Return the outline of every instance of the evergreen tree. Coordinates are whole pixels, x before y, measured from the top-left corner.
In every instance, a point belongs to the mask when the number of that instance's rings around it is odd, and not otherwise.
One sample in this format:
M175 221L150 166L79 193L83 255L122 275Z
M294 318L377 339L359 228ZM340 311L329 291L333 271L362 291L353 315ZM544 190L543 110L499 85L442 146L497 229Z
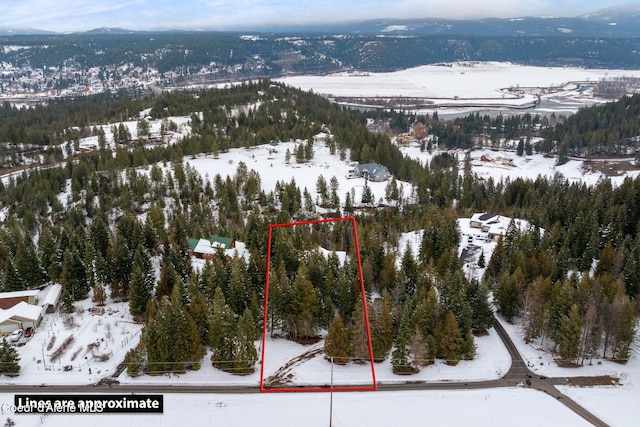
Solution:
M621 309L619 323L616 340L617 344L615 350L615 357L619 359L626 360L630 357L635 333L636 318L633 303L627 299L623 304Z
M184 283L188 283L192 271L191 264L191 252L189 244L186 218L181 213L174 218L172 223L171 238L171 249L169 256L172 260L176 271Z
M421 291L418 295L418 299L413 316L413 325L419 327L422 335L425 339L429 336L434 334L437 321L438 312L440 309L437 296L434 288L432 287L427 291Z
M232 370L234 363L234 335L236 328L236 317L231 308L227 305L221 288L217 287L215 291L209 322L209 342L211 346L212 353L211 360L213 365L218 368L224 370Z
M61 265L57 263L57 253L58 249L56 240L50 227L46 226L42 226L41 233L38 242L38 250L42 265L42 268L46 274L49 280L54 282L58 281Z
M320 197L321 202L320 203L322 206L326 205L328 201L329 195L327 184L325 179L323 175L321 174L317 177L316 184L316 191Z
M245 375L250 374L254 371L254 366L258 359L257 351L254 342L256 335L255 323L251 312L248 307L238 320L237 331L234 338L233 347L234 373L238 375Z
M204 354L204 347L200 341L197 328L193 320L182 304L182 297L178 288L174 288L170 299L164 296L158 309L143 331L143 338L147 352L149 369L149 373L176 372L183 373L187 369L198 369L200 360Z
M417 325L413 331L410 342L411 360L411 365L414 371L419 371L421 366L425 366L429 363L428 356L428 347L420 329Z
M42 268L33 243L33 240L27 236L19 241L16 251L14 264L17 271L28 288L38 288L46 283L46 275Z
M95 283L93 287L92 288L93 293L92 298L92 302L98 306L104 306L107 299L107 295L105 290L103 286L99 283Z
M9 258L6 262L6 270L4 280L4 286L3 290L6 292L21 291L26 289L26 284L23 278L19 274L17 270L14 266L13 261Z
M209 336L209 308L204 294L192 285L190 285L191 300L187 310L194 321L198 330L201 343L204 345L208 344Z
M524 150L526 155L531 156L533 153L533 149L531 143L529 139L528 138L525 142Z
M548 332L551 337L557 341L557 335L565 317L567 317L571 310L573 302L573 287L569 280L566 280L561 282L556 282L551 289L551 298L547 305L548 320L547 325Z
M480 257L479 258L478 263L477 263L479 268L485 268L486 264L485 258L484 251L481 251Z
M353 358L356 360L370 360L369 349L369 345L367 333L367 326L364 314L363 303L361 296L356 303L353 312L351 320L352 324L350 332L351 340L351 346Z
M129 288L131 281L131 275L133 264L133 258L134 252L128 243L126 238L117 233L114 246L113 255L111 259L111 297L117 300L123 301L127 299L129 294Z
M305 144L299 144L296 149L295 154L296 162L299 163L303 163L306 161L305 158Z
M315 337L317 330L317 321L316 316L319 312L320 307L316 292L307 276L307 269L305 265L301 264L298 269L295 279L292 286L288 311L288 315L286 320L288 333L293 339Z
M461 343L462 339L454 313L452 311L448 311L444 316L442 321L438 323L435 333L435 337L438 345L438 356L446 361L447 364L456 366L461 357Z
M66 288L73 300L78 300L86 298L90 290L90 286L87 280L86 270L84 264L77 251L78 250L67 250L64 255L62 271L60 275L60 282L64 289Z
M305 161L309 161L313 158L314 154L313 145L313 140L311 137L304 146L304 159Z
M365 181L362 194L361 201L362 204L368 204L373 203L374 200L372 191L368 183L368 179L365 179Z
M125 356L124 362L127 368L127 374L131 377L135 378L141 375L143 367L143 355L141 350L137 348L131 348Z
M504 274L500 280L494 295L498 308L498 312L504 316L507 321L510 321L519 314L520 289L520 285L518 282L519 275L516 274L512 275Z
M467 297L472 313L472 319L471 328L474 333L483 332L492 327L494 321L493 310L489 302L489 291L485 286L476 280L473 280L470 285L467 292Z
M159 302L162 297L170 295L173 289L179 281L179 277L175 269L174 265L172 261L168 256L164 256L162 262L160 273L160 277L157 286L155 290L155 297Z
M2 343L0 345L0 373L4 374L10 377L18 376L21 368L19 364L20 358L16 349L8 343L6 339L2 339Z
M504 245L504 240L502 236L500 236L485 271L485 279L491 280L495 280L501 275L506 264L507 254Z
M324 352L327 358L332 358L335 364L346 364L350 360L351 352L351 344L348 332L340 315L341 314L336 314L332 320L324 343Z
M392 178L388 183L385 188L385 197L388 202L395 201L399 200L399 192L396 179L397 178L393 177Z
M229 283L229 288L228 303L231 307L234 313L243 313L250 301L250 288L249 290L250 280L246 269L245 258L235 257L231 262L231 275Z
M393 320L391 300L388 290L384 289L382 293L381 299L374 301L370 313L370 322L372 346L374 361L379 362L383 361L387 356L393 345Z
M571 309L568 315L564 315L560 324L556 340L558 347L558 353L563 360L573 362L577 361L580 353L580 348L582 333L583 320L581 316L577 305L574 304Z
M394 348L392 352L392 356L391 363L393 372L399 374L410 374L415 372L410 362L408 346L409 345L411 329L410 328L410 303L408 299L403 306L402 317L398 334L394 344Z
M413 295L416 291L419 280L419 275L418 266L413 254L411 243L407 242L401 261L401 270L404 274L406 280L404 292L407 295Z
M152 296L154 281L153 273L151 270L149 261L145 262L144 258L146 255L142 246L139 246L134 255L130 286L129 287L129 307L130 313L134 316L140 316L145 312L147 304Z
M345 198L344 210L346 214L352 215L354 212L352 200L351 195L349 192L347 192Z

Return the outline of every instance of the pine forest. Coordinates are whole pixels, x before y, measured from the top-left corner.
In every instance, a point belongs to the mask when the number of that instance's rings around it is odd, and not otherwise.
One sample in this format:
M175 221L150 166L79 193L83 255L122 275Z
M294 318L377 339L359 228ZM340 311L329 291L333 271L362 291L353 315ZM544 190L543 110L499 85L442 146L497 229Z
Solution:
M0 170L10 178L0 181L0 291L33 289L50 282L61 283L63 310L73 311L75 301L89 297L99 306L108 298L128 302L130 312L144 327L140 345L128 353L126 363L130 376L197 370L204 362L240 376L254 372L259 357L257 345L264 326L271 335L309 344L325 337L324 353L341 364L369 359L363 310L366 303L374 361L390 360L395 373L410 375L438 358L452 365L475 356L474 337L492 327L495 309L508 320L521 319L528 339L551 340L561 360L578 364L595 357L627 360L632 348L640 295L640 179L627 179L618 187L605 178L593 186L560 177L506 180L482 179L473 174L463 153L481 144L497 148L506 138L521 141L514 155L541 153L555 157L560 165L573 155L587 161L598 156L636 156L640 151L640 96L626 97L617 102L583 109L569 118L524 115L491 117L474 114L453 121L392 111L358 111L336 106L323 98L264 79L227 88L134 97L121 92L54 102L26 109L0 106ZM337 189L329 170L314 188L302 188L293 180L279 180L274 191L264 191L261 176L240 161L233 176L202 176L184 160L281 141L300 140L297 152L287 152L291 163L309 162L314 156L313 135L331 132L330 152L344 161L385 164L393 177L387 188L387 203L375 203L365 191L361 201ZM456 219L484 211L529 221L534 226L524 231L511 226L489 259L483 260L484 277L470 279L463 271L458 249L462 237ZM423 150L443 150L427 165L403 156L388 134L371 133L365 125L368 118L388 121L393 133L405 132L419 121L425 132ZM193 267L190 237L229 236L246 244L248 257L229 257L215 252L200 270ZM348 224L338 222L277 229L268 248L267 231L271 224L349 216L356 219L366 301L362 301L354 243ZM188 116L192 132L169 145L164 135L176 127L173 116ZM138 117L141 110L162 123L162 137L149 138L147 121ZM422 229L420 247L400 246L399 234ZM263 314L268 252L270 251L269 312ZM100 142L94 150L81 149L79 141L92 135ZM413 198L401 197L396 181L410 183ZM138 120L137 139L122 124L122 120ZM103 125L112 134L115 146L108 145Z

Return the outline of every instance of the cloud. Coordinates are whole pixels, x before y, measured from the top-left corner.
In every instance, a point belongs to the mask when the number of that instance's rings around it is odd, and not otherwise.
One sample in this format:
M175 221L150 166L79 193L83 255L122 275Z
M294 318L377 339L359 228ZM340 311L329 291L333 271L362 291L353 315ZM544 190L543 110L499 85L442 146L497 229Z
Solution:
M21 28L26 27L48 29L64 29L68 27L79 27L86 28L91 26L91 21L105 15L113 18L114 12L130 9L141 3L146 3L146 0L114 0L106 2L91 0L66 0L61 8L60 0L27 0L12 2L3 5L2 15L0 19L0 26L14 28ZM67 28L70 30L75 28Z
M102 26L121 27L136 29L228 29L251 28L284 24L316 24L384 18L423 18L427 17L463 19L489 17L502 17L556 15L575 15L617 3L617 0L530 0L526 2L519 0L449 0L397 0L393 2L377 0L257 0L110 0L65 0L62 8L60 0L21 0L3 2L0 27L19 28L35 28L60 31L80 31Z

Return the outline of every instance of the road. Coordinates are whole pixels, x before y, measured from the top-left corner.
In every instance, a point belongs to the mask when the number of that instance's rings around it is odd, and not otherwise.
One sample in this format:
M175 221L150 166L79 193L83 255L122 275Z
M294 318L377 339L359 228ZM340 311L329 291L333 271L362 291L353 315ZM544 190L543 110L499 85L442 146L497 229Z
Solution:
M381 391L426 390L469 390L506 387L526 387L541 391L553 397L593 425L599 427L607 427L608 425L576 402L560 392L555 385L569 385L569 379L562 377L546 377L533 373L528 367L510 337L496 318L494 327L509 353L512 361L509 371L500 379L483 381L426 383L421 381L389 384L379 383L377 389ZM248 394L261 392L257 386L243 386L233 385L227 386L215 385L211 386L199 385L128 385L115 382L102 381L99 385L0 385L0 393L59 393L63 394L72 393L137 393L141 394L186 393ZM362 386L370 388L370 384L358 385L349 385L355 387Z
M503 378L497 381L506 381L511 386L518 384L522 381L526 386L547 393L589 422L595 426L604 427L609 426L576 402L560 392L555 386L558 385L568 385L569 381L565 378L555 377L547 378L543 376L539 376L530 371L517 349L515 345L497 318L493 325L508 351L512 360L511 368Z

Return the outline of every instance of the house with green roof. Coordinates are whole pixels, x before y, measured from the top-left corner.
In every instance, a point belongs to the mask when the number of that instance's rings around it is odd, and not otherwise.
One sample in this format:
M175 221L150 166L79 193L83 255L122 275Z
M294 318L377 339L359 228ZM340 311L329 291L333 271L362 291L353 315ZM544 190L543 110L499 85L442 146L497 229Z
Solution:
M202 259L213 259L220 250L224 253L236 247L236 241L232 238L215 235L207 239L191 238L190 237L189 242L192 256Z

